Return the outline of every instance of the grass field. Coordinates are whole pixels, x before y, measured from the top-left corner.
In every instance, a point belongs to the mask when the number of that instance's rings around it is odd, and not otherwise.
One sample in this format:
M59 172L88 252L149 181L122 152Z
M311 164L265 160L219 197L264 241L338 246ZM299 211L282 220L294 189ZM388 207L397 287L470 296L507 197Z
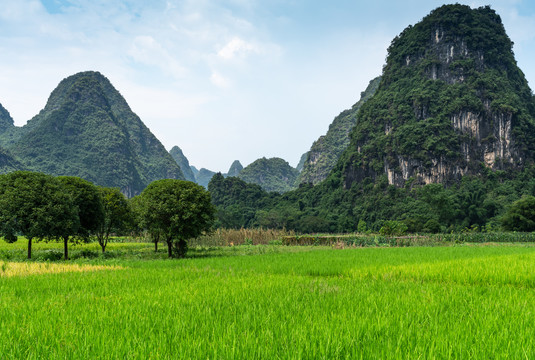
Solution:
M22 262L18 260L18 248L24 255L24 244L0 244L0 359L77 359L99 358L158 359L185 358L220 359L368 359L372 358L391 359L444 358L471 359L507 358L535 358L535 247L528 245L473 246L337 249L321 247L249 246L194 249L187 260L166 260L164 251L154 255L152 244L110 244L110 255L65 262ZM53 250L59 244L36 244L37 256ZM93 251L92 244L73 248L72 252ZM122 257L114 257L113 252L121 253Z

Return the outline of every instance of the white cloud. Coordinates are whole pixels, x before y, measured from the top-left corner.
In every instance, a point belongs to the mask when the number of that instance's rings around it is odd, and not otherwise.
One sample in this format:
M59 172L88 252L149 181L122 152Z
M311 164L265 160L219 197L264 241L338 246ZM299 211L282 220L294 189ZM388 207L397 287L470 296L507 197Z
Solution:
M211 74L210 80L211 82L218 87L223 88L227 88L231 86L231 82L230 80L219 73L215 71Z
M179 79L184 77L186 73L186 69L180 64L178 60L171 55L162 45L151 36L144 35L135 37L129 50L128 54L137 62L144 64L158 67L162 72L171 74L175 78Z
M247 42L240 38L235 37L229 41L225 46L218 51L217 55L221 58L227 60L231 60L237 57L243 57L249 54L254 53L256 54L260 53L260 49L255 45L251 43Z

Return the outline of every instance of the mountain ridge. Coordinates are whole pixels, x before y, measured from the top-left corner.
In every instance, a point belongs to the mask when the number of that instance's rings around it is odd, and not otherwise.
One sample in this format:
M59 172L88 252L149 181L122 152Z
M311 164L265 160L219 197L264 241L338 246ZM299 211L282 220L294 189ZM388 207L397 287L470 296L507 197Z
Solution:
M29 169L53 175L63 175L78 176L102 186L119 187L124 194L130 197L140 193L151 181L164 178L184 178L181 170L160 142L132 111L126 101L106 77L98 72L88 71L70 76L62 80L52 92L44 108L21 128L11 128L11 132L16 134L7 148Z

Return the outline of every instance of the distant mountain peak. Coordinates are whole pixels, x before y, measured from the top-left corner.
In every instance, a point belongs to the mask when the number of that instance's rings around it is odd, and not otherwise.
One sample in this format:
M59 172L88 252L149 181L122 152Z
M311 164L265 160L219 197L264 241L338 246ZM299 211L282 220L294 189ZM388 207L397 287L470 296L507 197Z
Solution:
M179 167L160 142L131 110L126 101L106 77L98 72L88 71L70 76L60 82L51 94L44 109L20 129L18 137L9 148L30 169L54 175L69 175L82 177L99 185L117 187L128 196L133 196L139 193L152 181L164 178L184 178Z
M170 151L170 154L179 166L181 170L184 175L185 179L192 182L196 182L195 176L191 168L188 160L181 150L178 146L174 146Z
M233 177L235 177L239 175L239 174L243 169L243 167L239 160L235 160L231 165L226 176Z

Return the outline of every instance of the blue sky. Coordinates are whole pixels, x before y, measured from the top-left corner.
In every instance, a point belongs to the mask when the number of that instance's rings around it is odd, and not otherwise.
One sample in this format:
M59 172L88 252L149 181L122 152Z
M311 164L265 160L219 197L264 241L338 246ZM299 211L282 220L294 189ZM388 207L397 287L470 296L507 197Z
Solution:
M320 135L324 134L335 116L355 103L370 80L380 74L391 40L410 24L414 24L444 2L432 0L375 1L343 0L323 1L307 0L0 0L0 103L9 110L17 125L21 126L44 107L50 93L62 79L79 71L96 70L107 76L145 123L169 150L174 145L179 145L194 166L225 172L236 158L245 166L259 157L282 157L295 166L300 157ZM533 1L524 0L458 1L474 7L490 4L501 16L508 34L515 43L514 49L518 63L533 88L535 81L535 7Z

